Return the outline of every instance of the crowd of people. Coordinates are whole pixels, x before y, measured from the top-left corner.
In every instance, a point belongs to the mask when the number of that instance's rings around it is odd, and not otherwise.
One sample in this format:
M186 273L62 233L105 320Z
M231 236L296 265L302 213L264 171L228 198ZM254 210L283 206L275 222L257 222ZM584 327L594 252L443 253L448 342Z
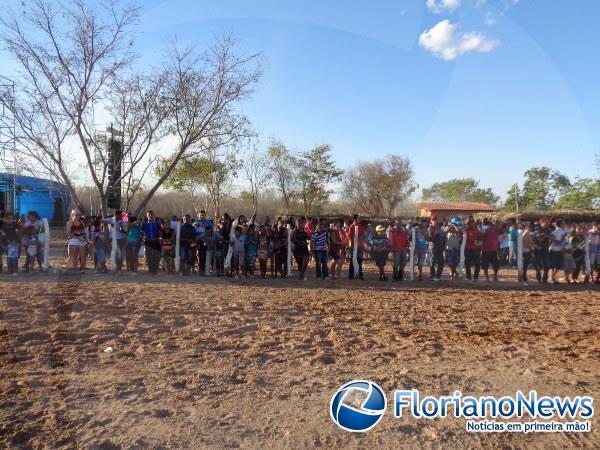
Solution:
M23 272L35 271L37 262L37 270L42 271L42 256L43 258L42 246L44 235L42 232L42 221L36 211L30 211L23 217L10 212L3 214L0 219L0 273L4 272L4 256L6 254L7 272L14 275L18 274L20 270ZM19 261L24 253L25 256L23 266L19 270Z
M464 223L459 217L420 219L409 221L394 220L383 224L372 224L355 215L349 219L330 220L301 217L259 221L253 216L248 219L242 215L235 219L224 213L216 222L201 211L194 220L189 214L182 217L158 218L149 210L142 219L120 211L109 217L85 217L74 210L66 226L68 267L76 271L87 270L88 263L97 274L110 271L136 273L141 259L151 274L162 272L169 274L239 277L284 278L288 276L288 245L291 246L295 276L305 281L308 277L308 266L313 263L316 279L339 279L344 268L348 266L348 277L363 279L363 262L369 258L376 264L379 281L388 281L388 274L396 281L404 281L406 267L410 265L411 245L415 279L421 282L428 267L431 280L441 281L446 267L450 281L464 275L466 279L477 282L483 270L484 279L498 281L498 272L501 266L520 266L519 280L527 285L530 269L534 269L536 281L558 283L561 271L567 283L592 281L600 285L600 224L580 224L548 219L529 223L505 222L488 220L478 221L471 216ZM42 223L37 212L31 211L24 217L16 217L10 213L5 214L0 225L0 255L6 254L8 273L15 274L42 269L43 241ZM19 261L24 251L24 265L19 269ZM3 269L3 257L0 256L0 273ZM178 252L176 239L177 231L179 235ZM592 273L586 273L588 264Z

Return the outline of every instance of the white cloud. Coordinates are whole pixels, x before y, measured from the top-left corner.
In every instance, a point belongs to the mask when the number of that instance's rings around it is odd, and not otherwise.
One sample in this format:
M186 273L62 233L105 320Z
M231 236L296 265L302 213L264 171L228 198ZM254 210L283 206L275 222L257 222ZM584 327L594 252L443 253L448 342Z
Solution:
M458 26L449 22L448 20L443 20L430 29L425 31L419 36L419 45L438 57L448 61L453 60L459 55L472 52L479 52L486 53L492 51L499 45L498 41L489 38L478 32L460 32Z
M484 23L488 26L494 26L497 22L495 17L493 13L491 12L487 12L484 18Z
M440 13L446 11L452 11L456 9L460 6L461 0L426 0L426 6L431 12L436 13Z

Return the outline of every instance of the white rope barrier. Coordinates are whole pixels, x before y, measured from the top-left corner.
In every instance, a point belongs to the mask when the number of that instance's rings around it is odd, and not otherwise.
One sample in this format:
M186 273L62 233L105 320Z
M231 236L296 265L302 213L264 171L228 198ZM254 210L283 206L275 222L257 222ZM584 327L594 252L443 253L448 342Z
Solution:
M233 246L229 245L229 246L225 260L224 265L225 272L231 268L231 263L233 255ZM238 221L236 219L232 224L229 243L231 244L232 243L235 236L235 229L238 225Z
M43 218L43 234L44 238L43 263L43 271L45 272L48 270L49 266L48 260L49 256L50 234L49 224L47 218Z
M458 272L459 276L461 279L465 277L465 251L467 236L466 230L463 230L462 237L462 239L460 249L460 256L459 261Z
M117 231L118 221L113 221L112 232L111 250L110 261L110 265L111 271L117 271L117 250L118 252L117 245Z
M519 230L517 236L517 260L518 276L518 280L521 280L521 275L523 272L523 235L524 231L523 230Z
M205 275L208 276L211 274L212 254L212 250L206 249L205 260Z
M409 264L411 269L410 272L410 281L414 281L415 276L414 269L414 256L415 248L416 230L414 226L411 229L411 238L409 250Z
M584 247L585 255L585 270L586 276L588 276L591 281L592 277L591 262L590 253L591 231L589 231L586 236L585 239Z
M287 276L291 278L292 272L292 256L291 235L291 225L287 223L286 229L287 227Z
M354 230L353 253L352 257L353 265L353 277L356 278L359 276L358 252L359 240L359 225L355 224Z
M180 254L180 236L181 222L177 221L175 233L176 237L175 244L175 273L179 273L181 269Z

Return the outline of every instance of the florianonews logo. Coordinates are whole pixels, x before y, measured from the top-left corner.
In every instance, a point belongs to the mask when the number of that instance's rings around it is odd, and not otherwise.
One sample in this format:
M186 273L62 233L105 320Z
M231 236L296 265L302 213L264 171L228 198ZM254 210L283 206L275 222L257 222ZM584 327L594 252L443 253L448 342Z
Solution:
M533 389L527 393L517 390L514 395L505 395L501 397L485 395L479 397L464 395L459 390L450 395L435 396L429 395L423 397L418 390L395 390L393 396L393 413L396 419L407 415L417 420L439 418L453 417L466 419L466 430L470 432L589 432L591 428L590 418L594 416L593 398L589 396L564 397L540 395ZM383 390L375 382L364 380L355 380L341 386L330 400L330 414L334 422L342 429L352 432L365 432L373 428L385 414L387 403Z
M343 385L333 396L330 403L330 414L334 422L341 428L347 431L356 432L365 432L371 429L380 421L384 414L386 409L387 403L385 395L382 389L374 382L363 380L355 380Z

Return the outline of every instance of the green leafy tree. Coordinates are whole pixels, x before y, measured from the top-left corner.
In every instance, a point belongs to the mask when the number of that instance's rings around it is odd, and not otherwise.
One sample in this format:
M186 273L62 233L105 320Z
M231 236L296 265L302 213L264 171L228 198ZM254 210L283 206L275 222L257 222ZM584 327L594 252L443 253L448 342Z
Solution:
M591 209L600 208L600 179L578 178L562 194L556 204L556 209Z
M523 209L545 210L549 210L555 207L556 202L563 192L565 192L571 185L569 178L557 171L552 170L547 167L529 168L524 174L525 179L522 190L523 202Z
M456 178L444 182L436 183L428 188L423 188L422 193L423 200L436 201L462 201L483 202L493 206L499 201L499 197L489 188L486 189L479 187L479 181L472 178Z
M200 195L205 191L211 200L214 216L219 217L222 197L232 177L236 175L240 163L228 152L219 156L214 152L207 152L206 155L196 156L179 161L175 167L166 178L164 185L167 189L188 193L191 198L196 209L199 202ZM168 158L159 163L155 170L156 176L161 176L173 162Z
M331 154L331 147L326 144L324 145L319 145L308 151L300 153L296 161L296 167L298 171L297 177L299 186L298 193L301 204L303 214L314 214L318 212L323 205L328 201L332 191L330 187L332 183L340 180L343 172L337 168Z

